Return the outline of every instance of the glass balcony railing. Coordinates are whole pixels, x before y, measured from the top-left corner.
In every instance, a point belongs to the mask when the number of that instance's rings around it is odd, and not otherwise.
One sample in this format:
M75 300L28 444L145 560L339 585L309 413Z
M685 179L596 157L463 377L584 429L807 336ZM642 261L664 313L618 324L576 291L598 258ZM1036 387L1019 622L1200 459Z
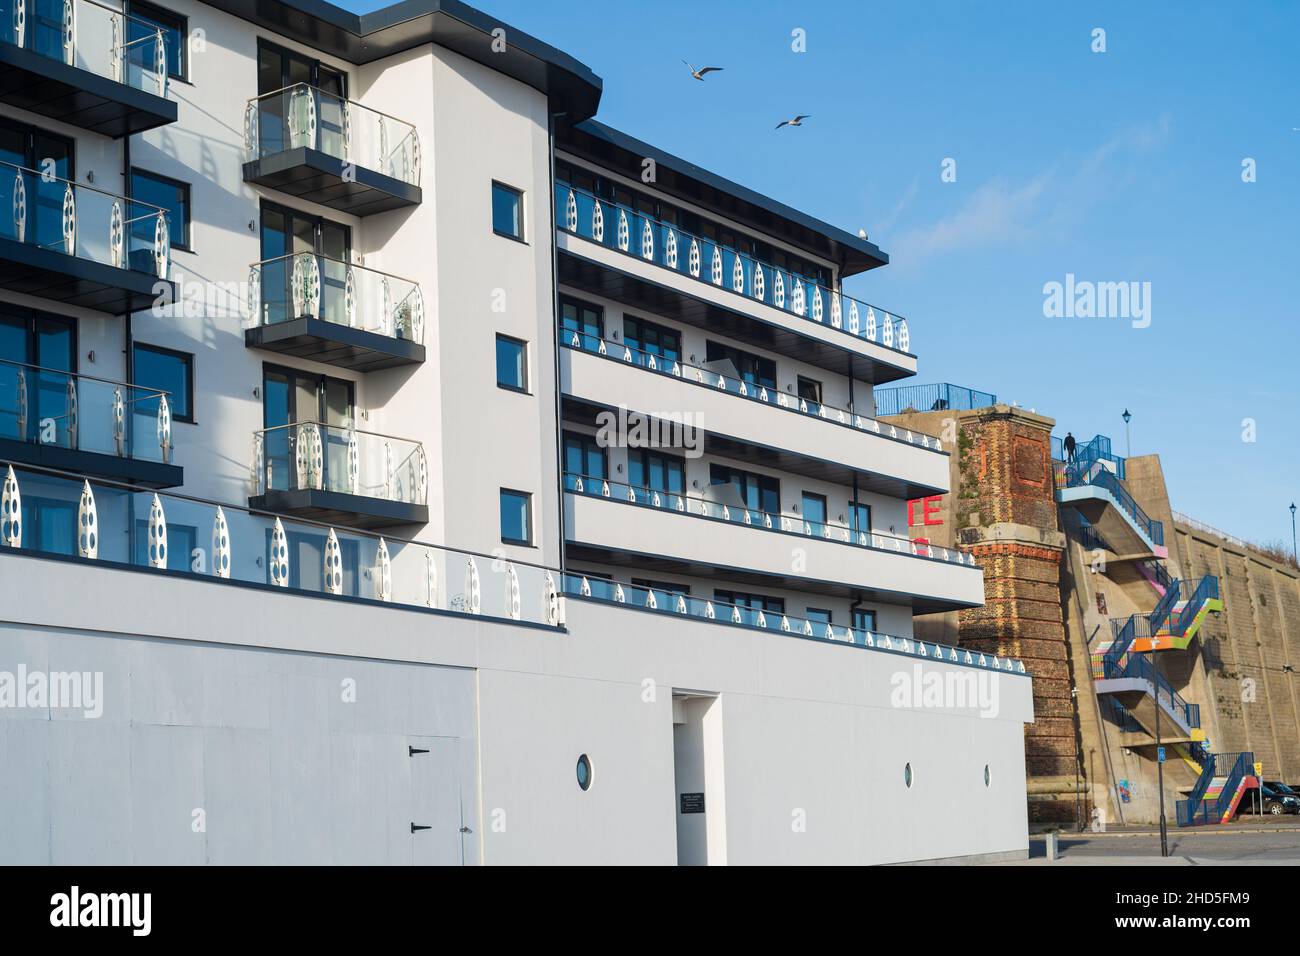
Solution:
M160 463L171 463L172 450L170 397L167 392L70 373L0 360L0 438L39 445Z
M634 607L668 616L678 615L695 619L871 648L880 651L975 667L1012 674L1027 674L1023 662L925 641L846 627L785 614L694 597L686 593L641 587L578 573L566 573L563 577L565 595L579 599Z
M307 84L298 84L248 100L243 127L247 160L254 161L296 148L314 149L340 161L382 174L413 186L419 186L421 177L421 149L417 130L410 124Z
M248 304L251 326L268 325L309 317L384 336L422 344L424 332L424 304L419 283L339 260L308 253L297 253L253 264L249 274Z
M558 570L416 541L388 537L177 495L145 491L118 483L90 481L65 473L0 462L3 502L0 511L0 552L63 555L161 575L280 588L302 594L339 596L559 628L564 622Z
M0 162L0 197L9 194L12 216L0 216L0 238L67 254L76 258L167 279L170 265L169 213L160 207L116 195L19 166Z
M959 550L944 548L872 530L856 529L838 523L806 520L798 515L775 514L712 500L678 491L669 491L627 484L600 477L595 477L565 472L564 489L570 493L607 499L627 504L690 515L697 518L739 525L762 531L816 538L843 545L974 567L978 567L973 556Z
M910 330L905 319L823 286L807 278L763 262L708 239L692 235L681 229L562 182L555 185L556 225L558 229L769 306L798 317L827 326L855 339L867 341L911 355Z
M789 395L774 387L770 389L760 384L703 367L693 365L676 358L662 356L589 334L565 329L560 332L562 346L570 349L592 353L648 371L693 382L762 404L830 422L936 452L943 452L940 439L907 429L887 424L836 406Z
M327 491L422 506L427 503L428 465L423 445L417 442L316 422L303 422L261 430L255 433L252 477L256 496L273 491Z
M62 4L48 0L0 0L0 41L41 55L158 96L166 96L168 75L168 51L164 33L154 25L92 0L63 0Z

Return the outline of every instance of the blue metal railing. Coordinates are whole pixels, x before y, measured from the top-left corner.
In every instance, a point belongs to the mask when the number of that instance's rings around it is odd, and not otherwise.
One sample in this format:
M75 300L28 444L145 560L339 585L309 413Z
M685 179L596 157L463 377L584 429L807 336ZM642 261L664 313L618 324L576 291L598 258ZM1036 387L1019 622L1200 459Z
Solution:
M698 384L765 405L813 417L859 431L867 431L880 437L942 453L943 449L938 438L886 423L880 423L876 419L822 402L810 401L786 394L775 387L768 388L758 383L690 364L678 357L652 353L592 334L563 329L560 333L561 345L567 348L594 354L648 371Z
M678 616L856 646L997 672L1019 675L1027 674L1022 662L956 647L843 626L786 614L780 610L770 610L704 599L669 589L645 588L577 572L566 572L563 577L563 591L569 597L633 607L669 616Z
M1217 576L1205 575L1193 590L1187 581L1178 582L1166 593L1175 592L1186 602L1183 608L1177 609L1171 606L1166 615L1166 621L1161 622L1173 637L1183 637L1207 601L1220 599L1219 582Z
M877 415L896 415L908 410L920 412L948 410L972 410L991 406L997 403L997 395L946 383L941 384L904 386L885 388L878 388L873 391Z
M1214 823L1220 823L1235 799L1237 789L1244 777L1253 773L1254 756L1253 752L1215 754L1206 761L1201 774L1188 799L1178 801L1176 807L1176 819L1179 826ZM1224 777L1224 784L1219 793L1208 801L1203 797L1215 777Z
M715 501L679 490L659 489L620 482L602 477L565 472L563 477L565 492L685 515L698 519L740 525L771 534L784 534L823 539L828 542L926 560L978 567L973 555L954 549L945 548L873 530L852 528L835 522L809 521L800 516L770 513L757 509Z
M1137 563L1147 576L1167 592L1174 586L1175 582L1170 575L1164 562L1158 559L1147 559Z
M1163 674L1157 674L1154 666L1145 654L1127 653L1112 661L1108 656L1102 664L1105 679L1131 678L1150 682L1156 693L1157 705L1163 704L1169 712L1173 713L1187 730L1200 727L1200 705L1188 703L1174 689Z
M613 203L567 183L555 183L556 228L630 256L835 330L855 339L869 341L910 356L910 332L907 319L825 287L807 277L768 264L709 239L699 237L623 205Z
M1145 729L1132 713L1115 697L1107 695L1104 699L1113 719L1121 731L1136 733L1145 733Z
M1118 477L1122 479L1126 478L1126 458L1113 454L1111 441L1107 436L1097 435L1086 442L1076 444L1074 462L1088 462L1088 467L1100 460L1109 463ZM1067 459L1062 438L1051 436L1051 456L1054 461L1064 463Z
M1132 520L1154 545L1163 546L1164 542L1163 526L1161 522L1150 518L1130 494L1125 490L1116 476L1104 467L1092 470L1077 458L1074 463L1067 464L1063 470L1064 486L1069 487L1100 487L1109 492L1119 506Z

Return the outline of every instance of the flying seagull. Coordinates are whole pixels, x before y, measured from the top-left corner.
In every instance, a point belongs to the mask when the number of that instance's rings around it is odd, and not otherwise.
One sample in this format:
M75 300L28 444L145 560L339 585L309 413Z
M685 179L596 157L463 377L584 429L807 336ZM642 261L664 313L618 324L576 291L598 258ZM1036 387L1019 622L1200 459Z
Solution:
M811 114L801 114L790 120L784 120L774 128L779 129L786 126L798 127L803 125L803 120L810 118Z
M697 70L688 62L683 59L682 61L688 68L695 79L703 81L706 74L723 70L724 68L710 66Z

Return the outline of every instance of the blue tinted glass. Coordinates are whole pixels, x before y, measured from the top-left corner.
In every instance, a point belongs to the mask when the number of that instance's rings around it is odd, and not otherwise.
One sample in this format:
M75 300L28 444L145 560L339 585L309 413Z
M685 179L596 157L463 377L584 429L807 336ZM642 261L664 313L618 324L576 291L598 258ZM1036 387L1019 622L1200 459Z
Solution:
M521 206L521 196L515 190L493 183L492 192L492 204L493 228L496 232L517 238L522 238Z
M496 343L497 384L520 389L527 389L526 372L526 349L524 343L504 337L498 337Z
M187 191L183 185L161 180L137 170L132 173L132 199L168 210L169 216L169 239L172 247L187 247L189 215ZM134 235L143 241L143 251L152 257L154 220L146 217L132 225ZM153 266L135 266L145 271ZM147 210L141 210L136 214L143 216Z
M168 399L173 417L187 419L193 417L189 406L190 386L190 368L188 357L155 351L142 346L136 346L134 353L135 363L135 383L147 389L155 389L170 392ZM158 408L156 398L141 402L139 407L150 414Z
M806 619L814 623L819 623L828 624L832 623L832 611L823 609L808 608L805 613Z
M502 490L500 498L501 539L505 542L531 543L529 520L529 496L525 493L506 491Z

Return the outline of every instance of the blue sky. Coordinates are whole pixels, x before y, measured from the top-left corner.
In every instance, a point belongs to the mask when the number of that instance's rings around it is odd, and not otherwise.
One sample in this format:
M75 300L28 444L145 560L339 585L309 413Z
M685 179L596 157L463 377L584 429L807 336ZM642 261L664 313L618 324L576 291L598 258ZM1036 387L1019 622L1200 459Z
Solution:
M1300 221L1300 86L1294 60L1300 5L1284 3L1146 3L770 2L480 0L481 9L578 57L606 81L599 119L841 227L862 228L891 256L891 265L845 282L847 292L907 316L921 369L916 382L948 381L989 391L1056 418L1058 435L1108 433L1124 454L1123 408L1132 409L1132 452L1160 453L1174 508L1251 540L1292 542L1288 504L1300 495L1297 256ZM1136 329L1128 319L1045 318L1043 286L1069 274L1082 281L1150 283L1150 326ZM687 75L681 59L726 68L702 84ZM803 128L774 131L775 122L799 112L813 114ZM791 31L806 30L807 52L792 52ZM941 163L956 160L956 182L941 182ZM1092 52L1094 27L1106 30L1106 52ZM1256 182L1241 181L1246 158L1255 160ZM1253 419L1255 441L1243 441L1244 419ZM384 4L353 3L361 12Z

